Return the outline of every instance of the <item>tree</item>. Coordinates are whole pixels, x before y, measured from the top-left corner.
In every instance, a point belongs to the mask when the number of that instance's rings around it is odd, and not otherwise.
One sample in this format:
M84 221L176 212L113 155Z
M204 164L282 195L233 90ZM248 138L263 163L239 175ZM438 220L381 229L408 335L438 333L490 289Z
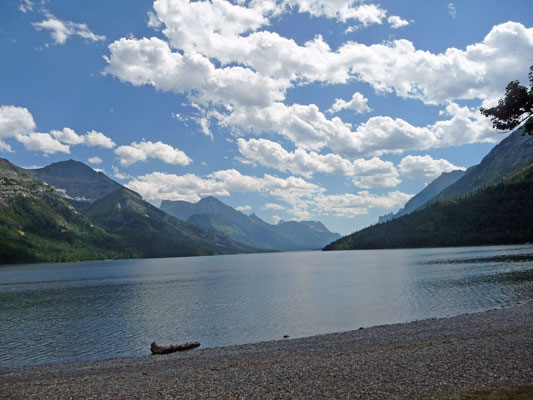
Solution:
M502 131L511 130L522 124L525 120L524 129L524 134L533 135L533 118L529 118L533 115L533 64L530 68L529 77L530 88L529 89L518 82L520 81L511 81L507 86L505 96L499 100L498 105L494 107L488 108L481 107L480 112L487 117L490 117L494 128Z

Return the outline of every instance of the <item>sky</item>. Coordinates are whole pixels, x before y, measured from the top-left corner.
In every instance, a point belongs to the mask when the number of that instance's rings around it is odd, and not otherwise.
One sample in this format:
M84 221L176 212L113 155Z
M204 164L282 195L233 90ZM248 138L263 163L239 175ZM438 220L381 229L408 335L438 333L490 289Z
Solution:
M332 231L346 234L377 222L379 216L397 210L441 173L476 165L507 134L494 131L489 120L480 115L478 107L495 105L511 79L526 83L529 66L533 64L533 2L529 0L461 0L451 1L403 0L366 1L334 0L130 0L1 0L0 13L0 156L22 167L33 168L68 159L79 160L143 195L144 199L158 206L163 199L195 202L209 194L247 214L255 213L270 224L283 220L320 220Z

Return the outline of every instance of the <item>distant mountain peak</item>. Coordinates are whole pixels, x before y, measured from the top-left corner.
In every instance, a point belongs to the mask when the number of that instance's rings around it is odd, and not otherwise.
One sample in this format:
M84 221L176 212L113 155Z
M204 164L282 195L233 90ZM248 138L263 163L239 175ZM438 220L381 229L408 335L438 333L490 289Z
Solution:
M212 196L208 196L195 203L190 203L182 201L162 201L161 209L174 217L229 236L235 240L257 248L284 250L301 250L318 249L334 240L338 239L340 235L331 232L319 221L291 221L287 222L281 221L275 225L268 224L254 213L247 215L234 209Z
M61 194L67 199L84 199L89 202L99 199L123 187L123 186L108 177L104 174L96 171L87 165L80 161L71 159L63 161L56 162L42 168L32 169L25 170L29 175L40 182L53 186Z

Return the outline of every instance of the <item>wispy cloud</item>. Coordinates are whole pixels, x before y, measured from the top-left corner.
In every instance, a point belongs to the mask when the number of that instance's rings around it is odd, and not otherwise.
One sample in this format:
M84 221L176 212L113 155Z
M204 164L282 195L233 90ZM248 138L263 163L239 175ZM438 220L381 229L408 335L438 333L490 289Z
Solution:
M449 3L448 6L448 10L451 17L455 19L456 17L456 9L454 3Z
M103 35L98 35L92 32L85 23L76 23L69 21L64 21L59 19L48 11L44 11L46 19L40 22L32 23L35 29L40 30L49 30L52 38L55 43L61 45L66 43L67 39L71 36L79 36L93 42L102 41L107 38Z

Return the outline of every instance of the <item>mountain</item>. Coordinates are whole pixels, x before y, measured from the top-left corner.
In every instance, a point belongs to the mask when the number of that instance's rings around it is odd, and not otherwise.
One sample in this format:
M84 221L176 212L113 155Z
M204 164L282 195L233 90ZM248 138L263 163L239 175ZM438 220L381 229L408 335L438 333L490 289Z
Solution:
M51 164L43 168L35 169L27 169L26 172L35 179L41 182L54 187L64 198L78 208L83 208L90 203L107 195L123 187L114 181L101 172L97 172L85 164L81 162L73 160L68 160Z
M490 151L483 159L481 163L468 169L462 178L442 191L442 192L433 198L432 201L442 201L464 195L502 182L508 177L527 166L533 162L533 137L523 135L523 129L519 128L511 133Z
M455 170L447 173L443 173L420 192L409 200L402 209L395 214L391 213L384 216L380 217L378 223L383 223L388 221L410 213L427 203L449 186L459 180L465 175L465 171L459 170Z
M328 250L430 247L508 244L529 242L533 241L533 164L498 184L461 197L430 204L414 212L388 222L369 227L342 238L323 249Z
M163 201L161 205L162 210L180 219L228 236L242 243L255 247L274 250L301 250L318 249L341 236L331 232L321 223L312 221L294 222L283 222L277 225L268 224L254 214L248 216L236 210L211 196L202 199L197 203L191 203L183 201Z
M427 204L454 198L500 183L505 179L533 162L533 137L523 135L523 127L512 132L489 152L483 159L480 164L470 167L466 172L458 170L448 173L444 173L406 203L405 207L394 214L392 213L379 217L378 223L384 223L412 212Z
M225 236L179 220L171 216L143 200L140 195L123 187L95 201L87 208L83 212L88 218L103 227L108 231L121 237L125 242L128 249L137 252L142 257L168 257L221 254L248 253L258 250L249 246L243 245Z
M176 219L143 200L141 196L77 161L60 162L37 170L24 170L0 158L0 259L0 263L8 263L83 260L114 258L166 257L256 252L258 250L252 247L238 243L232 239L212 231ZM82 207L76 210L70 202ZM36 181L32 176L42 179L43 183Z
M127 254L123 250L120 239L95 225L68 203L61 198L52 187L44 185L31 178L25 171L4 159L0 159L0 238L0 264L9 263L61 261L82 260L123 257Z
M280 221L275 227L278 234L295 243L297 248L306 249L320 249L326 244L338 239L341 237L339 234L330 232L320 221Z

